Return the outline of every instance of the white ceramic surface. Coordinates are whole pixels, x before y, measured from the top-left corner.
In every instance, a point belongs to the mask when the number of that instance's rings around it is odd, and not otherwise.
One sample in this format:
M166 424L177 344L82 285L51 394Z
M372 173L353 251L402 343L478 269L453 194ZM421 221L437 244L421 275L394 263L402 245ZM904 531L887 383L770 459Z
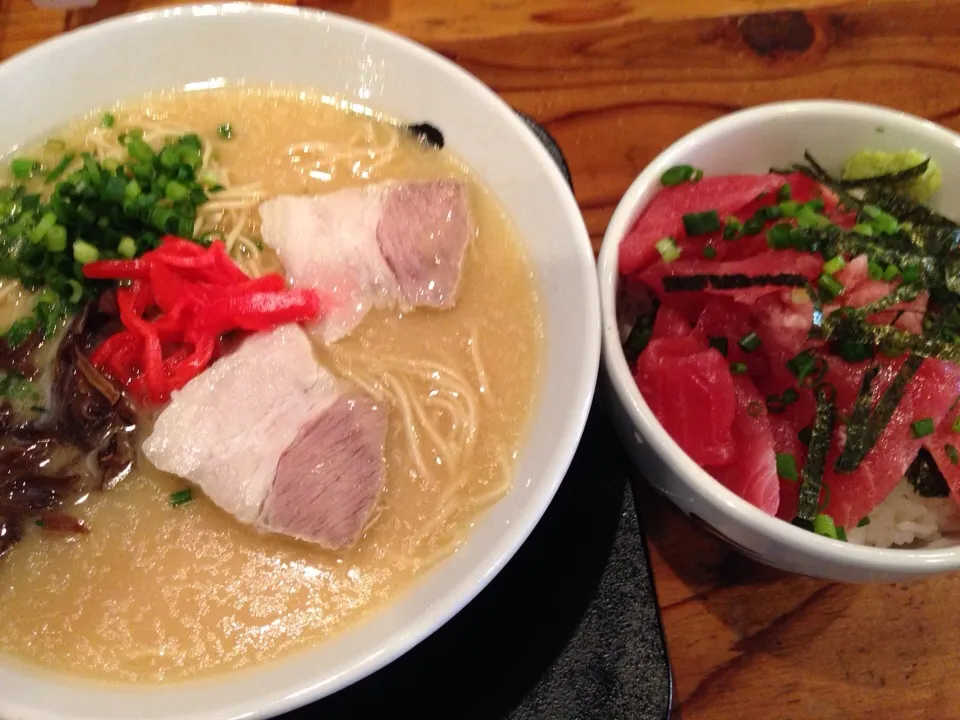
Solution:
M944 173L944 186L933 204L942 211L960 213L960 136L933 123L890 109L837 101L798 101L761 106L731 114L698 128L666 149L639 175L621 200L606 231L599 259L605 379L611 391L616 425L623 441L649 481L687 513L705 522L708 527L749 556L773 566L798 573L844 581L891 581L960 569L960 547L909 550L860 547L823 538L765 514L721 485L685 454L660 425L638 391L620 347L615 310L619 243L660 186L659 179L664 170L682 163L702 168L706 174L758 173L800 161L807 149L829 170L837 170L846 157L863 148L890 150L916 148L936 158Z
M535 525L555 493L577 446L592 398L599 360L600 326L593 260L588 235L571 192L543 147L495 94L457 66L416 44L370 26L327 14L283 7L231 4L168 8L120 18L65 35L0 64L0 100L5 118L0 127L0 152L43 135L72 118L100 106L153 90L236 81L314 88L383 110L404 121L429 121L443 130L449 147L472 166L493 189L517 225L534 264L544 300L546 345L541 396L517 462L514 489L478 522L467 544L374 618L326 644L275 663L208 681L162 688L89 686L0 659L0 719L11 720L215 719L269 717L330 693L389 663L444 623L480 591L511 557Z

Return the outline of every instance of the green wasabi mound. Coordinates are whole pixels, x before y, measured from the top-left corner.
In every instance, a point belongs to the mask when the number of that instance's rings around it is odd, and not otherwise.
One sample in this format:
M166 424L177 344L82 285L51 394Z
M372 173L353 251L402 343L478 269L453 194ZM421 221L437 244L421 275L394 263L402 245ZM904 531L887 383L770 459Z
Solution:
M842 180L856 180L899 172L918 165L927 159L927 155L914 149L895 152L887 152L876 150L862 150L851 156L844 165L842 173ZM903 186L904 193L917 202L926 202L942 185L942 173L936 161L931 158L925 174Z

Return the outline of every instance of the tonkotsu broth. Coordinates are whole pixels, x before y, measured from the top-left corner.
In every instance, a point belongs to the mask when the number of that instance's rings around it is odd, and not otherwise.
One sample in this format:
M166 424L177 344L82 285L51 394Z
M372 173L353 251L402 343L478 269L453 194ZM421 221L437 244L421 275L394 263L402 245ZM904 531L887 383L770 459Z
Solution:
M461 543L483 509L502 495L512 462L535 400L541 353L541 319L533 274L514 231L492 196L447 153L427 150L405 137L390 162L361 177L365 164L334 168L290 147L305 142L341 142L369 129L371 120L306 95L243 88L159 94L114 110L119 125L135 126L147 118L168 122L212 141L234 184L260 181L266 193L315 193L387 178L458 177L469 181L476 237L468 254L457 307L450 312L372 313L352 336L319 357L338 371L349 364L347 357L406 358L447 364L469 380L480 399L475 450L456 474L465 484L460 494L440 477L423 478L412 469L399 411L392 407L387 451L388 474L379 517L352 550L336 553L277 536L264 536L241 525L202 496L182 507L170 507L169 494L185 487L185 482L145 466L110 492L89 495L76 510L92 529L88 535L68 536L34 529L0 561L0 650L49 668L110 680L137 681L175 680L238 668L316 644L392 600L424 569ZM57 136L75 147L99 120L99 114ZM455 496L457 510L436 528L444 494ZM235 133L230 141L217 140L216 128L229 120ZM428 442L420 443L428 463L438 462ZM410 389L423 395L431 390L428 380Z

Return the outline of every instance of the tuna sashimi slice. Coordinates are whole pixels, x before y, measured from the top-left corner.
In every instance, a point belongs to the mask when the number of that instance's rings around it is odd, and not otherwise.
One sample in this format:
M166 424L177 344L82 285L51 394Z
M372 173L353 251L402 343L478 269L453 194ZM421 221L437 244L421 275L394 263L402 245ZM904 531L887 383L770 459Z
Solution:
M713 210L717 210L721 218L735 213L760 195L776 189L784 183L783 177L775 174L761 175L718 176L704 177L699 183L687 183L674 187L663 188L652 199L621 243L619 250L620 274L629 275L645 268L659 257L655 246L657 241L665 237L672 237L681 241L685 236L682 220L684 214Z
M780 499L780 482L777 476L774 439L763 398L750 379L742 375L733 379L736 399L736 409L732 427L732 432L735 448L735 456L733 462L723 467L710 467L706 468L718 481L741 497L770 515L777 515Z
M911 430L911 423L927 417L940 424L960 391L960 370L951 364L927 358L922 364L907 388L893 416L874 447L854 472L847 474L836 473L833 465L840 448L834 447L827 460L824 482L829 488L829 499L824 511L832 516L836 525L848 528L853 527L891 493L919 452L924 440L915 438ZM890 364L890 369L898 367L902 360ZM877 394L886 382L878 382Z
M726 359L715 349L703 349L704 341L692 335L681 338L664 338L651 341L638 360L635 377L642 394L664 428L688 455L701 465L723 465L733 460L733 439L731 434L735 402L732 380Z
M925 439L924 446L931 454L950 489L951 497L960 506L960 461L955 453L960 452L960 433L953 429L960 409L955 405L949 410L938 424L935 433Z

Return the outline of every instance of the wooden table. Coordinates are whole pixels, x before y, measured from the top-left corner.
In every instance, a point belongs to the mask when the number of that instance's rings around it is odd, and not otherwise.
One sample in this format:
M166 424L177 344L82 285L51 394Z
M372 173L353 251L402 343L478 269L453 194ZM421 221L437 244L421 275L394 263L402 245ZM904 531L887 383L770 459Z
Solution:
M619 196L648 161L681 134L717 116L748 105L780 99L823 97L878 102L920 114L960 131L960 2L929 0L873 0L838 4L835 0L320 0L315 5L388 27L431 46L477 74L515 107L541 120L564 147L573 172L577 195L596 246ZM904 585L848 586L781 574L753 564L684 520L670 505L648 493L643 503L675 682L675 716L686 719L847 720L870 717L879 720L956 720L960 715L960 623L951 619L960 606L960 575ZM156 3L139 0L101 0L96 8L72 12L38 11L26 0L0 0L0 59L71 28Z

